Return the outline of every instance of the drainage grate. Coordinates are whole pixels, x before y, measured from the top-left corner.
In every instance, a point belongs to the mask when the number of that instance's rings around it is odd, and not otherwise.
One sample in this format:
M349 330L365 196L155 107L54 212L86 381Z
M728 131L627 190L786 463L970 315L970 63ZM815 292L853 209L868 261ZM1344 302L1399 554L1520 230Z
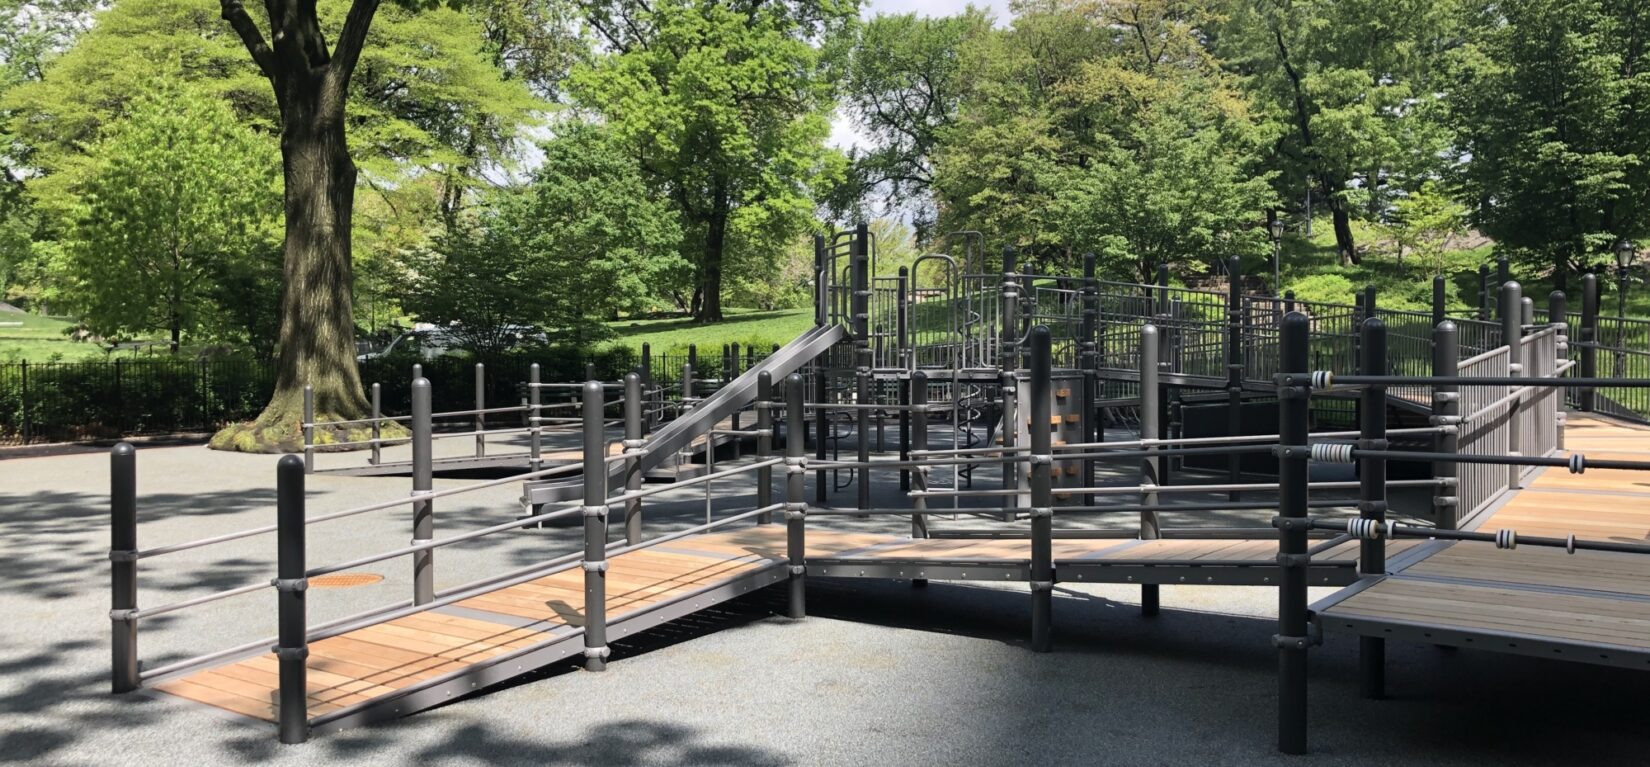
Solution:
M368 573L336 573L313 577L308 580L309 586L315 588L349 588L374 584L382 581L384 576Z

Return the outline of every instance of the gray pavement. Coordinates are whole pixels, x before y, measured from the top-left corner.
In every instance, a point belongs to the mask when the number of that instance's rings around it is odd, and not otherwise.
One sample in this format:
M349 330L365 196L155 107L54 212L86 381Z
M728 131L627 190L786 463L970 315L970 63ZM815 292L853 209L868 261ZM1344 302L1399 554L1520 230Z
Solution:
M0 761L46 765L207 764L872 765L1083 764L1087 765L1386 764L1490 765L1643 764L1650 749L1650 673L1397 643L1389 650L1392 700L1367 702L1356 695L1356 641L1333 634L1312 656L1312 757L1284 759L1273 751L1275 694L1275 590L1165 586L1161 617L1140 618L1135 588L1062 584L1056 593L1056 652L1028 651L1029 599L1019 587L815 580L809 591L810 618L796 623L771 614L784 606L779 593L761 593L620 644L608 672L592 675L564 665L399 722L341 733L296 748L277 745L272 731L175 698L108 694L107 455L95 452L0 462ZM272 522L274 457L217 453L191 446L140 450L140 545L147 548ZM151 666L274 634L274 594L265 591L145 621L139 638L142 657ZM269 578L274 568L272 535L142 562L140 605L149 606ZM575 529L515 531L437 552L437 586L445 587L576 549ZM411 529L404 509L393 509L317 525L309 534L311 566L405 545ZM312 623L404 598L410 593L410 565L403 559L362 569L385 577L374 586L310 592ZM511 484L437 502L437 536L503 522L516 515L519 487ZM311 515L407 494L408 479L313 476L309 482ZM703 521L703 493L684 489L648 509L649 531L662 532ZM748 483L714 487L716 513L751 505ZM902 528L904 522L843 519L832 526ZM877 484L878 503L896 501L891 474ZM475 481L441 478L437 489Z

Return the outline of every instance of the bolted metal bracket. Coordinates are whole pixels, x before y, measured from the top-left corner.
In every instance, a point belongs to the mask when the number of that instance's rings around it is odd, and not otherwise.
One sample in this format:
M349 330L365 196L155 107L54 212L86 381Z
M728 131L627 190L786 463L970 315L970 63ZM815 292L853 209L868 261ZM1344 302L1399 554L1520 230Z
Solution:
M593 506L582 506L581 509L582 516L587 517L603 517L608 514L608 505L595 505Z
M133 622L137 620L139 616L139 611L136 607L129 609L114 609L109 612L109 616L112 621L129 622Z
M1271 523L1274 528L1284 531L1308 531L1312 529L1312 522L1310 518L1291 517L1277 516L1272 519Z
M608 569L608 562L605 560L600 560L596 561L581 561L581 568L586 572L605 573Z
M120 563L133 562L138 561L139 558L137 550L109 550L109 558L111 562Z
M309 650L307 646L297 647L284 647L277 645L270 648L271 652L280 660L284 661L289 660L305 660L309 655Z
M588 659L599 659L604 660L611 656L610 648L605 645L600 646L584 648L584 657Z
M1291 554L1281 553L1277 555L1276 561L1280 567L1289 568L1298 568L1310 566L1311 558L1309 554Z
M1272 447L1271 451L1274 456L1281 459L1296 458L1305 458L1309 460L1313 458L1311 446L1295 446L1277 445Z
M1036 592L1052 591L1054 584L1052 580L1045 581L1034 580L1030 582L1030 590Z
M1029 509L1028 516L1033 519L1040 518L1052 518L1053 512L1052 507L1033 507Z
M1359 502L1357 507L1359 512L1364 513L1385 513L1388 509L1388 505L1386 501L1379 501L1367 500Z
M308 584L307 578L285 579L276 578L271 580L271 585L281 592L302 592L307 590Z
M788 569L789 574L793 576L802 576L806 574L806 565L790 565Z

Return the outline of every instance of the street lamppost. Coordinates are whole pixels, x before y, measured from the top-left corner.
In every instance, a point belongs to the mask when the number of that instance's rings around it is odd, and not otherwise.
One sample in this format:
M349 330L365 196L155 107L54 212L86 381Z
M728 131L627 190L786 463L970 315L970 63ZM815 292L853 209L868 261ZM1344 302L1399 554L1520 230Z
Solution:
M1615 245L1614 252L1617 268L1618 329L1616 349L1614 351L1615 373L1616 377L1624 377L1625 349L1625 328L1626 296L1628 281L1628 272L1636 255L1636 243L1624 238Z
M1280 261L1281 249L1281 242L1284 232L1284 223L1281 218L1274 217L1269 224L1269 232L1273 247L1272 265L1273 269L1273 296L1281 295Z

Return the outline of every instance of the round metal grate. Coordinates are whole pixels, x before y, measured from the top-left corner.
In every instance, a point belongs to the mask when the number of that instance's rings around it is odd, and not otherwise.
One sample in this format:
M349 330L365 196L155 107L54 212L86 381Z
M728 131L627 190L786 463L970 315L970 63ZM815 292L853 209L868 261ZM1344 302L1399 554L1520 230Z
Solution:
M383 576L370 573L335 573L310 578L308 582L310 587L317 588L349 588L374 584L383 581Z

